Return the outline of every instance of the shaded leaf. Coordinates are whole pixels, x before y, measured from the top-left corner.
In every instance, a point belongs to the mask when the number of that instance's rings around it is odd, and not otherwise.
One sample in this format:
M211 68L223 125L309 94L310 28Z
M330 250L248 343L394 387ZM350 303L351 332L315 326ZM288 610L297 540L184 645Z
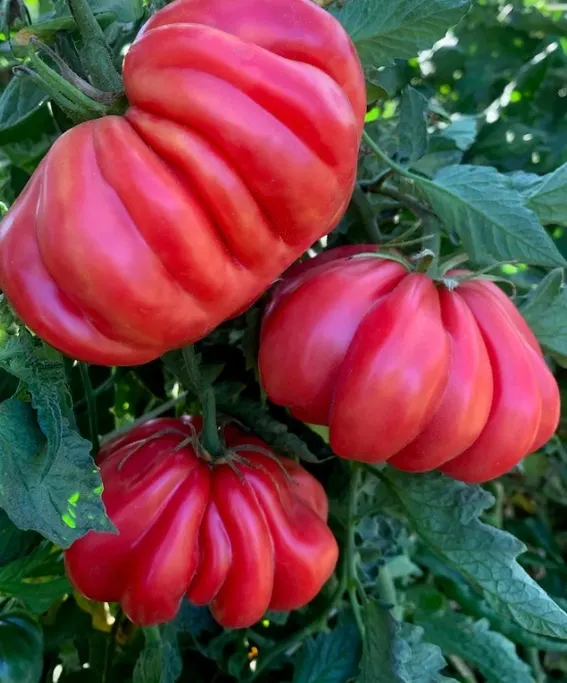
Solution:
M172 623L161 627L153 627L145 630L146 643L135 665L133 676L133 683L175 683L181 675L182 669L182 663L177 640L177 631Z
M440 672L445 668L446 664L441 652L437 646L422 641L423 630L408 624L400 624L394 620L389 611L373 600L365 603L363 615L366 631L360 675L356 683L449 683L449 679L442 676Z
M50 117L48 112L43 106L47 99L45 91L30 78L22 77L13 78L0 96L0 145L26 138L28 134L33 133L35 128L41 128L45 125L43 119L47 121Z
M310 638L305 641L294 660L294 670L293 683L346 683L356 674L360 655L361 642L356 623L351 619L345 620L329 633L319 635L314 638Z
M528 631L560 638L567 638L567 615L526 572L517 562L517 556L526 550L523 543L508 533L483 523L478 519L483 510L492 506L494 498L479 486L470 486L436 473L412 475L389 468L382 473L387 488L400 510L404 512L413 527L427 546L450 567L458 571L483 594L495 610L511 618Z
M564 288L564 278L562 269L555 269L544 278L527 301L521 307L521 311L543 347L559 359L564 364L567 360L567 293Z
M20 379L21 387L31 394L31 403L17 399L10 399L0 404L0 504L14 523L20 528L36 530L60 546L66 547L89 530L112 530L113 526L106 516L101 498L102 484L98 471L90 455L91 443L82 438L72 425L72 416L62 360L49 360L41 347L34 346L30 337L22 332L21 337L9 337L0 350L0 367Z
M415 161L421 158L427 150L428 138L426 117L428 100L417 90L409 86L402 93L400 104L399 139L399 153L401 160Z
M54 551L50 544L43 542L30 553L0 567L0 594L21 600L32 612L39 614L47 610L56 601L71 590L70 584L65 574L60 552Z
M551 173L541 176L520 172L509 176L511 182L522 194L527 207L533 211L544 225L554 224L567 226L567 162Z
M453 141L458 149L462 151L467 151L474 143L476 138L478 127L478 123L476 117L470 116L463 116L453 120L451 124L445 128L441 129L438 134L441 137Z
M484 619L476 621L472 618L459 613L453 612L438 615L420 612L414 618L414 622L422 627L427 640L438 645L447 655L456 655L474 664L488 683L535 683L529 667L517 654L515 645L501 634L490 630L488 621Z

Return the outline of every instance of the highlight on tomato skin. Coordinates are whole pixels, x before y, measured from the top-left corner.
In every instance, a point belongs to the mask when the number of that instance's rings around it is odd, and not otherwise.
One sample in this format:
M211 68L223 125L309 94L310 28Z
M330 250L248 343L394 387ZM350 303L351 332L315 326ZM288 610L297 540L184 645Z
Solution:
M130 106L124 116L106 116L80 124L60 136L0 224L0 288L25 324L46 342L74 359L101 365L138 365L203 337L225 320L248 307L312 244L335 227L346 210L354 187L366 106L365 84L361 65L350 38L337 20L310 0L176 0L152 16L130 48L124 60L124 90Z
M438 469L455 478L470 483L480 483L502 475L547 442L559 425L560 397L557 383L546 363L537 339L511 300L494 283L479 279L465 280L453 290L421 273L410 273L401 263L377 257L375 245L358 245L345 251L341 247L292 268L276 287L262 323L258 366L264 390L273 402L287 407L299 420L329 426L330 447L342 458L376 463L381 461L408 472L422 472Z
M278 459L261 440L230 424L224 428L227 450L226 457L217 464L201 456L193 440L201 428L201 419L187 416L181 419L165 418L148 421L106 445L97 457L104 486L103 499L108 513L119 534L90 532L65 551L66 570L75 588L92 600L119 602L132 622L145 626L167 622L175 616L184 595L197 605L209 605L214 618L225 628L243 628L254 624L269 610L293 610L310 602L333 573L338 557L338 545L327 525L328 501L322 485L299 464L285 458ZM236 458L239 446L246 447Z

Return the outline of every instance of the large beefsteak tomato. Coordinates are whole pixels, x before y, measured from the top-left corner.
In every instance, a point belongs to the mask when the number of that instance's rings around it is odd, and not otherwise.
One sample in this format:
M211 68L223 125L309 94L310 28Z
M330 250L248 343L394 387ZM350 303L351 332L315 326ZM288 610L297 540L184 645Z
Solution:
M341 457L370 462L385 462L407 471L439 470L467 482L482 482L501 475L545 443L556 430L561 404L557 384L545 361L536 338L510 299L491 281L466 279L453 290L421 273L411 273L398 262L376 258L374 246L338 248L292 268L276 289L263 321L259 358L261 380L270 399L289 408L302 421L330 426L330 446Z
M223 626L233 628L250 626L268 610L290 610L305 605L314 597L333 572L338 557L338 546L326 523L328 507L325 491L315 478L292 459L270 457L266 443L234 426L225 426L224 433L228 452L225 460L210 462L196 451L195 437L201 427L201 420L187 417L180 419L165 418L148 421L104 447L98 457L104 486L103 501L119 534L90 532L66 550L65 561L71 582L89 598L101 601L119 601L132 622L146 626L173 619L185 594L196 605L210 604L213 616Z
M0 226L0 287L24 322L49 343L74 358L93 363L124 365L144 363L171 349L199 339L225 319L245 309L313 242L333 229L346 208L353 187L366 104L363 71L350 39L337 20L310 0L178 0L152 16L125 57L123 79L130 106L124 117L108 116L76 126L58 139Z

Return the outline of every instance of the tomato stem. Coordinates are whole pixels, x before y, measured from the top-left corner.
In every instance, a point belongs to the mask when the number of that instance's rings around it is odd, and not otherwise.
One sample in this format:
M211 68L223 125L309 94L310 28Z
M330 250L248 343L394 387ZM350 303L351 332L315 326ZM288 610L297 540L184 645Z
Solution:
M111 679L112 666L114 661L117 635L124 617L124 614L121 608L119 608L116 615L112 628L107 640L104 659L104 666L102 678L102 683L110 683Z
M38 51L43 53L51 59L56 64L60 71L61 76L72 85L91 99L104 105L108 106L113 104L118 100L122 93L120 92L107 92L99 90L86 81L73 71L69 65L53 50L47 45L39 40L36 36L32 35L29 39L29 43Z
M219 457L224 453L219 434L216 409L216 400L214 390L212 386L208 386L203 391L200 397L203 415L202 444L206 451L214 457Z
M82 38L81 58L94 86L102 91L121 92L123 88L120 74L114 65L112 53L106 41L104 33L97 20L94 13L87 0L67 0L68 7L77 25Z
M201 434L202 445L213 458L223 455L223 448L219 434L216 407L216 399L213 386L203 375L200 368L200 360L196 353L194 345L183 347L182 354L183 363L181 379L197 397L201 405L203 417L203 426Z
M357 510L357 502L358 492L360 485L362 471L360 467L357 463L352 463L348 494L348 516L347 539L344 559L343 576L345 577L347 590L355 618L361 637L364 638L365 630L361 607L357 595L357 560L355 536L356 529L355 522Z
M158 626L153 626L149 627L144 627L143 631L146 643L159 643L162 639L160 630Z
M103 116L107 110L105 106L91 99L53 69L43 62L35 52L30 50L30 61L34 68L36 76L39 76L40 83L47 93L75 121L82 121ZM19 71L24 70L27 74L33 77L33 73L23 67L15 67Z
M96 400L88 370L88 366L84 363L80 361L79 366L80 372L87 404L87 411L88 415L90 439L93 446L92 453L93 457L98 451L100 447L99 439L97 411Z
M356 185L351 199L352 203L357 209L360 215L363 224L371 241L376 244L382 244L384 241L384 237L381 232L373 210L367 198L365 193L359 185Z

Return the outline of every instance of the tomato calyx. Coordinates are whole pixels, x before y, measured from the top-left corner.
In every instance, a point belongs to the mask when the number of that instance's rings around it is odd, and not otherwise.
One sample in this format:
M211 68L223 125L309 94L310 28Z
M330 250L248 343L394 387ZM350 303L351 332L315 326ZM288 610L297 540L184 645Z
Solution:
M412 263L402 254L394 250L390 251L380 250L373 252L369 251L356 254L347 257L347 260L367 258L376 258L376 259L393 261L403 266L410 272L413 270Z
M209 461L211 466L222 465L226 465L232 469L242 482L244 481L244 476L238 465L254 470L260 471L272 480L277 488L278 483L273 476L262 464L253 462L241 453L253 453L260 454L275 463L281 471L288 482L294 484L296 483L293 477L283 465L279 459L272 451L256 444L240 444L230 447L227 445L224 431L225 426L234 420L228 419L223 421L219 430L219 434L222 446L222 453Z
M14 75L31 79L39 85L47 94L65 113L75 124L102 117L110 113L119 113L123 108L123 97L121 92L102 92L73 72L59 56L33 36L27 37L29 47L28 56L31 67L23 65L16 66L13 70ZM61 74L46 64L39 56L40 51L47 54L51 60L57 64L60 69Z
M393 261L400 264L410 272L421 273L427 276L432 280L450 291L456 290L462 283L473 280L485 280L508 285L512 291L512 297L516 294L515 284L510 280L502 276L490 274L493 269L512 263L508 261L495 263L477 272L458 268L469 261L469 256L465 253L459 253L445 260L440 260L436 252L426 247L412 256L407 257L391 245L387 244L381 247L377 247L375 251L368 250L348 256L347 260L374 258L382 260Z
M228 417L221 421L218 429L221 448L218 454L212 454L203 443L202 432L198 433L194 425L190 422L185 423L191 433L187 435L185 431L169 427L159 430L147 437L133 442L126 447L126 452L117 466L117 470L121 471L129 459L138 451L149 443L172 435L182 437L178 444L173 447L172 452L178 452L189 446L197 457L202 460L211 468L220 465L226 465L232 469L242 482L244 477L239 465L249 469L261 471L277 485L271 473L263 466L250 460L242 453L258 453L272 461L279 467L285 478L290 483L295 483L294 478L283 465L279 459L272 451L256 444L240 444L228 447L224 431L226 426L231 422L241 423Z

